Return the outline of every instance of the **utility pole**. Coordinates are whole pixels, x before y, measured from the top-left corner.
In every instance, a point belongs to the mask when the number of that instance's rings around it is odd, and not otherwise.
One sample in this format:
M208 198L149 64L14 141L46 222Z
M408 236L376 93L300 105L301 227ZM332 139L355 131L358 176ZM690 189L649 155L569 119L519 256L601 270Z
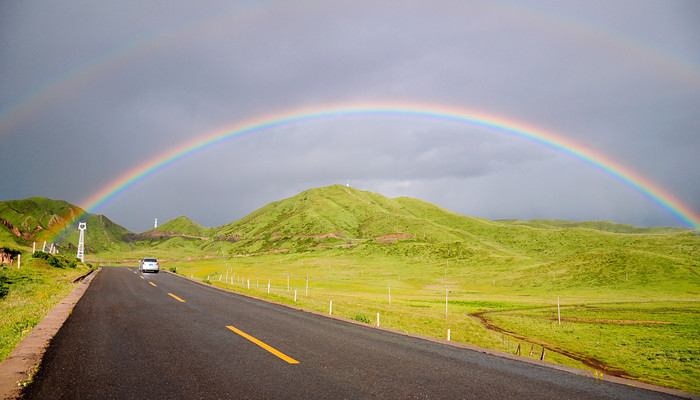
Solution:
M84 233L86 229L86 223L84 222L80 222L79 224L79 228L80 232L78 248L77 253L77 258L81 260L81 262L84 262Z

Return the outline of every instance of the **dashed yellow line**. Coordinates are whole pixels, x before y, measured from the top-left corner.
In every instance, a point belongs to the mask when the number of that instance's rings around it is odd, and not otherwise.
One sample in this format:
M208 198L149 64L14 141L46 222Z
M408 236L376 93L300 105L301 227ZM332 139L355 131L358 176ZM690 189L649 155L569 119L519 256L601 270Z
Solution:
M142 276L140 276L140 278L145 280L146 279Z
M171 296L177 300L181 302L185 302L186 301L182 299L175 295L171 293L167 293Z
M152 285L152 286L157 287L157 285L155 283L151 282L148 283Z
M243 332L232 326L227 326L227 328L249 340L261 347L280 358L285 361L291 364L299 364L299 361L292 358L277 350L263 342Z

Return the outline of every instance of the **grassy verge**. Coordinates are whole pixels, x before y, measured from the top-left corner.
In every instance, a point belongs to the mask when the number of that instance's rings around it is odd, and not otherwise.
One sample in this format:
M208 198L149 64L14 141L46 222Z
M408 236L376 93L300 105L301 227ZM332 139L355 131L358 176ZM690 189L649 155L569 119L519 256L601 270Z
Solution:
M497 312L489 314L489 319L504 329L540 339L593 357L610 365L619 366L635 378L663 386L668 386L695 393L700 393L700 341L697 336L700 331L700 302L658 302L636 303L609 303L569 306L561 309L562 321L559 325L556 306L544 309Z
M6 290L5 295L0 298L0 361L4 360L16 346L46 315L54 307L78 284L70 283L76 278L88 272L89 268L81 265L71 268L58 268L50 265L47 260L24 258L20 269L5 267L0 270L0 278L3 282Z

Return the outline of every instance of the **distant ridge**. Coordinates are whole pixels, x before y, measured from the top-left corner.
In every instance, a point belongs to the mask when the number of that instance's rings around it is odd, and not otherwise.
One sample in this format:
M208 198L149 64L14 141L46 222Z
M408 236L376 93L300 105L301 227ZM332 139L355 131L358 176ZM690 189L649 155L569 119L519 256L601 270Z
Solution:
M673 227L637 227L632 225L616 223L608 221L586 221L576 222L561 220L537 219L526 221L514 219L505 219L495 221L511 225L518 225L544 229L553 228L578 228L591 229L615 233L636 234L673 233L687 232L689 228Z
M212 229L203 227L185 216L180 216L165 223L156 228L150 230L147 232L177 234L201 237L211 237Z

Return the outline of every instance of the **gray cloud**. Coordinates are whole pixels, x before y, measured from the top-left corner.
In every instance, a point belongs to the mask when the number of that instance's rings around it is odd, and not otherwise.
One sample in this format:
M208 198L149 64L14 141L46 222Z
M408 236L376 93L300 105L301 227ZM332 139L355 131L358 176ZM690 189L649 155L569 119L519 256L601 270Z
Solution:
M0 101L0 200L40 195L81 204L95 192L141 163L196 137L250 118L304 106L319 107L329 103L396 101L440 105L483 112L550 132L603 154L663 188L696 211L700 210L700 168L696 160L700 144L700 30L696 26L700 6L684 1L583 3L422 1L400 2L266 2L131 3L105 2L0 3ZM162 221L184 214L209 227L230 222L265 204L316 186L350 181L353 186L391 196L415 196L463 214L492 218L604 219L641 225L684 225L679 220L632 188L581 161L523 139L496 134L469 125L424 119L377 116L329 119L297 124L234 139L186 158L132 186L97 211L138 232L149 228L156 216Z

